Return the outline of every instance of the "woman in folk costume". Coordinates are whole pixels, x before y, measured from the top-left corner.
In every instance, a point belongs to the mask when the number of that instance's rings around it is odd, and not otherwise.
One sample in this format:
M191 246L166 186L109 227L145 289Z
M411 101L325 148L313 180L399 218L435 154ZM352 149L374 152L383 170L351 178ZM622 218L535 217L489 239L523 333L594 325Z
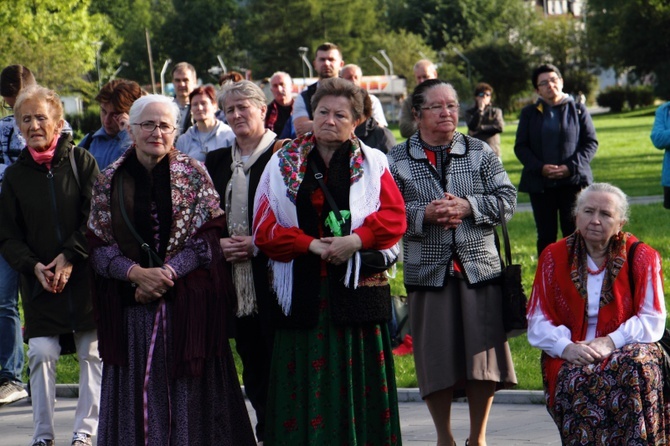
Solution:
M237 446L255 444L225 331L230 284L219 242L225 223L218 196L203 166L195 160L177 151L173 144L179 111L170 98L150 94L137 100L130 109L130 133L135 145L102 173L95 185L89 222L91 263L96 274L96 300L100 350L104 363L98 445L177 445L210 444Z
M660 256L654 249L638 241L632 234L622 232L628 213L627 197L619 188L605 183L594 183L578 194L575 211L577 231L568 237L548 246L540 257L528 311L528 339L530 344L543 350L542 369L548 410L558 427L564 445L654 445L667 444L670 431L670 407L664 394L663 351L656 342L663 334L666 317Z
M361 266L361 249L379 250L385 259L397 258L399 241L406 228L404 203L389 171L384 154L363 145L354 135L354 128L363 111L363 91L341 78L322 80L312 100L314 130L281 149L268 163L257 190L254 217L254 242L271 259L272 287L277 296L275 345L273 353L265 445L362 444L401 444L394 370L387 324L390 314L390 290L386 273L370 273Z

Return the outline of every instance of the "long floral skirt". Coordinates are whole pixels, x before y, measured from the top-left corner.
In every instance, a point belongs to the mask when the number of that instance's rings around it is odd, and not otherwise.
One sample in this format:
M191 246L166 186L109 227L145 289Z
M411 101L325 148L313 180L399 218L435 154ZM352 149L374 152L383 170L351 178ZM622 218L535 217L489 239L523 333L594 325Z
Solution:
M145 445L144 420L148 421L148 430L146 442L149 446L182 446L199 445L252 446L256 444L230 350L226 342L224 355L207 360L201 376L172 379L170 371L172 367L171 324L167 324L167 331L164 338L163 326L159 324L146 396L148 405L145 412L143 405L143 392L145 370L151 342L156 304L129 307L124 311L128 332L129 361L127 366L104 365L103 374L98 442L99 446L115 446L126 445L141 446ZM168 321L172 314L172 305L167 304ZM169 345L163 344L166 338Z
M275 335L264 444L268 446L283 445L300 446L304 445L325 446L401 445L401 437L394 369L387 324L372 324L354 327L335 327L330 320L327 290L322 281L318 324L315 328L300 330L278 330Z
M553 404L548 403L551 399L547 393L548 383L543 366L543 374L548 411L557 425L564 445L601 445L606 446L667 445L670 437L670 404L665 400L663 392L663 353L656 343L648 344L629 344L617 350L606 360L593 365L581 366L565 362L559 370Z

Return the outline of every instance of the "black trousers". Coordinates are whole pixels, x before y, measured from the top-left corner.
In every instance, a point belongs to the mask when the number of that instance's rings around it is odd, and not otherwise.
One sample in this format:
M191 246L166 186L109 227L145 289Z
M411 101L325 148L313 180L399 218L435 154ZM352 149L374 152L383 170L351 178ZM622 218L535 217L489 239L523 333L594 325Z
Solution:
M242 377L245 388L245 392L255 411L257 420L256 429L256 436L259 441L263 441L264 437L266 409L270 375L270 370L274 337L274 331L267 319L256 314L242 317L236 319L235 324L236 331L235 333L236 349L241 359L243 367Z
M548 188L542 193L533 193L529 194L532 208L537 230L537 251L539 256L545 247L557 240L558 222L560 221L562 236L566 237L574 232L576 228L574 218L572 213L576 200L576 196L582 188L581 186L562 186L554 188Z

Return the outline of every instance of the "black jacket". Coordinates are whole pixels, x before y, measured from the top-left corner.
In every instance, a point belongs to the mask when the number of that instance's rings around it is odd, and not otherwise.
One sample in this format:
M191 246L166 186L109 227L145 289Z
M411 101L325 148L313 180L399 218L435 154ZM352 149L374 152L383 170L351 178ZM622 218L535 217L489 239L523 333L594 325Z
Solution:
M22 151L17 161L6 170L0 196L0 252L10 265L21 273L21 292L26 324L25 338L48 336L95 329L87 266L88 251L85 233L90 207L92 186L99 172L95 159L89 152L73 146L71 135L63 132L59 140L50 170L34 161L27 148ZM49 293L42 288L34 273L34 268L38 261L46 265L61 253L73 264L72 274L63 292L59 294ZM68 154L73 149L79 180L77 182Z

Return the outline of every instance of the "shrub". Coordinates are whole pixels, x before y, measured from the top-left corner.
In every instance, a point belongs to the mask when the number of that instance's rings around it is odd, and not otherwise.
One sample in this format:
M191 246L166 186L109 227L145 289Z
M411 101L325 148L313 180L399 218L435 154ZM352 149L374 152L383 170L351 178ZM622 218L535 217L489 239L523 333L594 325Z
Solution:
M653 87L645 85L641 85L639 86L629 86L627 89L626 96L629 107L632 110L638 107L643 107L653 105L654 100Z
M626 91L625 87L619 86L612 86L607 88L600 93L597 98L597 102L599 106L604 107L609 107L611 112L620 112L623 110L624 104L626 100Z

